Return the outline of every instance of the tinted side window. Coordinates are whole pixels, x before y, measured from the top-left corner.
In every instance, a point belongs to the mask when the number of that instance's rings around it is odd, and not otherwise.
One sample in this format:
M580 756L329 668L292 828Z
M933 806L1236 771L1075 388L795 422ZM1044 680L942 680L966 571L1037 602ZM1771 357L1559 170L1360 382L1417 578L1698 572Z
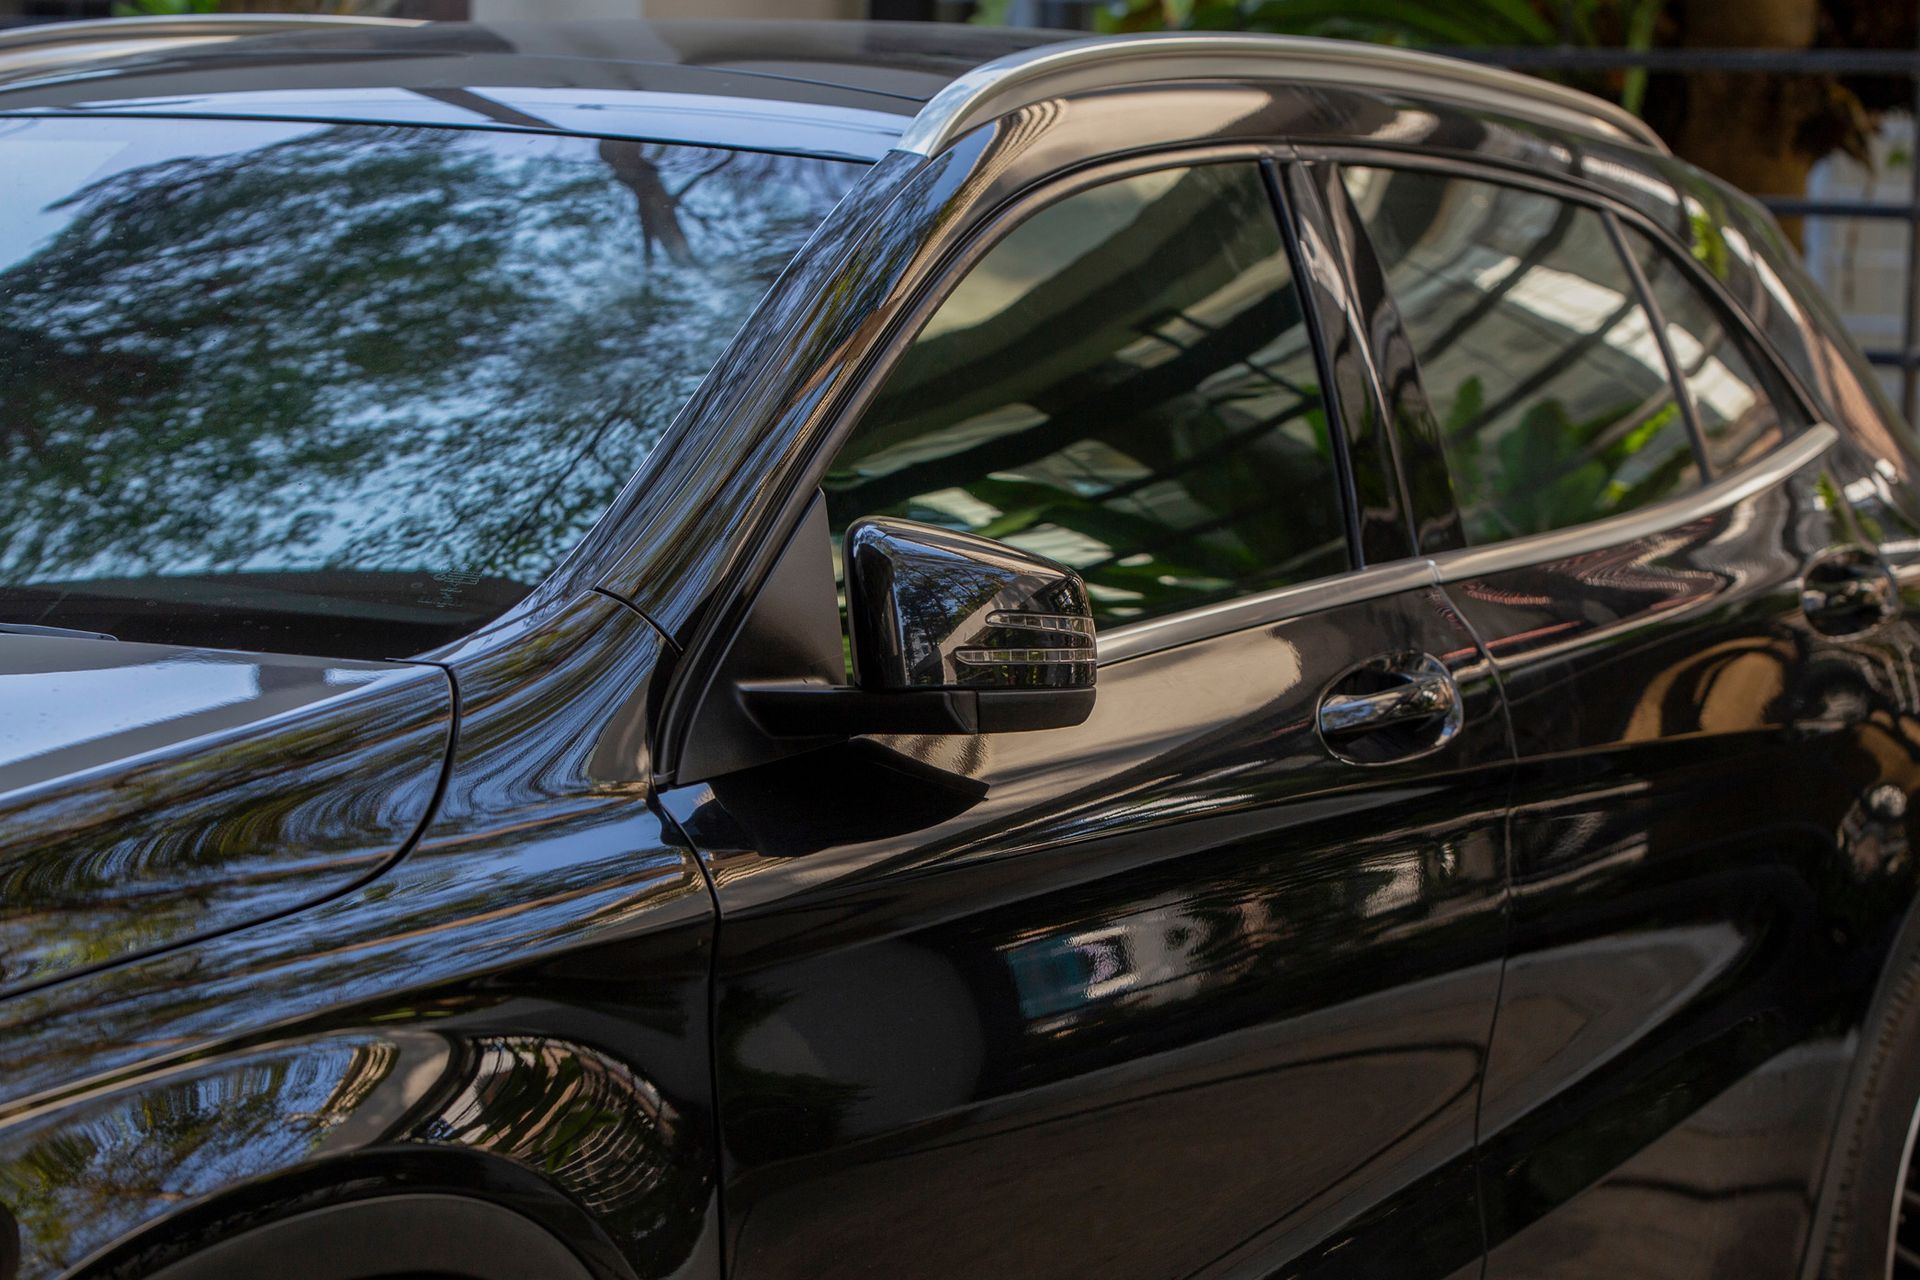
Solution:
M1073 565L1086 576L1099 622L1109 624L1151 617L1211 600L1339 572L1348 566L1347 545L1318 373L1272 204L1257 166L1204 165L1144 174L1078 193L1038 212L1005 236L961 281L900 360L824 485L836 534L862 515L893 514L995 538Z
M1782 405L1796 427L1805 423L1788 398L1769 393L1759 367L1748 355L1719 305L1705 294L1674 259L1645 234L1627 227L1624 236L1649 285L1656 309L1660 312L1679 371L1697 410L1710 466L1717 474L1760 455L1783 439Z
M511 606L575 543L633 473L771 282L861 169L835 162L623 141L425 128L97 118L16 120L0 140L0 621L109 632L126 640L330 656L403 657L447 642Z
M1343 177L1383 266L1441 425L1442 443L1470 542L1481 544L1587 522L1665 498L1699 482L1689 437L1659 342L1601 214L1519 188L1428 173L1349 166Z

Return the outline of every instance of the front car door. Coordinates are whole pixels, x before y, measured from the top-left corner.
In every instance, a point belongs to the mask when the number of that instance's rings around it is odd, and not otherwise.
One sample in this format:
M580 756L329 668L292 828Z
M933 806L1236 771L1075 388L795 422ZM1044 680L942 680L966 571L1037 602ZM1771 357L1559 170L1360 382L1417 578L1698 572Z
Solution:
M1648 221L1590 195L1495 171L1360 153L1328 158L1319 182L1362 263L1387 286L1386 324L1411 353L1420 403L1397 418L1439 446L1402 452L1440 469L1412 488L1454 495L1453 541L1428 548L1453 600L1489 650L1509 698L1519 758L1512 825L1513 933L1490 1056L1481 1125L1491 1277L1793 1274L1805 1243L1857 1025L1912 881L1905 815L1920 769L1912 731L1911 630L1816 590L1824 577L1875 566L1872 528L1851 509L1873 462L1811 416L1698 264L1669 249Z
M1084 725L1029 734L868 738L682 784L664 798L711 869L721 910L715 1010L730 1275L753 1280L821 1275L1162 1277L1257 1272L1420 1276L1477 1273L1481 1258L1472 1128L1501 956L1508 731L1484 652L1420 563L1366 568L1362 546L1393 526L1402 560L1410 539L1368 438L1380 425L1367 378L1333 367L1347 397L1328 397L1326 370L1355 354L1336 311L1321 311L1324 359L1276 208L1271 164L1246 154L1198 163L1135 160L1024 203L1013 229L977 248L820 472L834 537L859 516L896 515L983 535L1069 563L1085 576L1102 633L1097 704ZM1426 714L1376 717L1409 687L1438 698Z

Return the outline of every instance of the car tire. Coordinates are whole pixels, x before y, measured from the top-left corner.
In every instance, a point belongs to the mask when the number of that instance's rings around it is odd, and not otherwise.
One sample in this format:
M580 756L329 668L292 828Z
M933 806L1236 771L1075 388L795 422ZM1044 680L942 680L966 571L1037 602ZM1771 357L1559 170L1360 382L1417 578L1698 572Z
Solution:
M1833 1156L1838 1174L1819 1276L1826 1280L1920 1280L1920 1170L1914 1169L1916 1127L1920 1127L1920 958L1907 955L1885 1001L1866 1053L1857 1102L1837 1136Z

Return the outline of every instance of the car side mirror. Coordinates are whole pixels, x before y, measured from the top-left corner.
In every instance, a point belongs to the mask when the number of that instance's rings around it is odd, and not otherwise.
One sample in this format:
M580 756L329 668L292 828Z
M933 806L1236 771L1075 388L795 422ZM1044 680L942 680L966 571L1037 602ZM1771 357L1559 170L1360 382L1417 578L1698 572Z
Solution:
M1064 727L1082 723L1091 713L1095 694L1096 642L1088 594L1080 577L1069 567L985 538L904 520L872 517L852 524L845 536L846 587L855 679L853 688L796 680L743 684L740 691L749 713L768 732L781 737L885 733L996 733Z
M845 536L846 581L856 683L864 691L883 695L920 690L969 690L979 694L984 730L1033 729L1081 723L1090 712L1096 673L1095 629L1085 585L1072 568L982 537L903 520L874 518L855 522Z

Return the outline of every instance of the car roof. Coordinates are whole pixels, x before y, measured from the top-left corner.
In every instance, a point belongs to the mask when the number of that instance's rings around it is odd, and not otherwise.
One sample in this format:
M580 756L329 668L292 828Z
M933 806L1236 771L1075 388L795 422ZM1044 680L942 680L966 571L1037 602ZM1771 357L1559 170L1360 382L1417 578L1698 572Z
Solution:
M229 19L141 26L139 20L29 28L18 49L0 37L0 113L70 112L364 121L397 124L540 129L875 159L891 147L929 99L981 63L1072 37L1072 33L942 24L867 22L656 22L639 20L467 23L253 24ZM63 30L93 38L56 45Z
M895 147L930 155L970 128L1024 105L1069 93L1161 81L1227 78L1330 84L1533 118L1574 133L1658 147L1657 136L1619 107L1548 82L1414 51L1330 40L1216 33L1089 39L1066 32L943 24L834 21L421 23L362 19L213 17L60 24L0 34L0 114L130 114L522 129L705 144L874 161Z

